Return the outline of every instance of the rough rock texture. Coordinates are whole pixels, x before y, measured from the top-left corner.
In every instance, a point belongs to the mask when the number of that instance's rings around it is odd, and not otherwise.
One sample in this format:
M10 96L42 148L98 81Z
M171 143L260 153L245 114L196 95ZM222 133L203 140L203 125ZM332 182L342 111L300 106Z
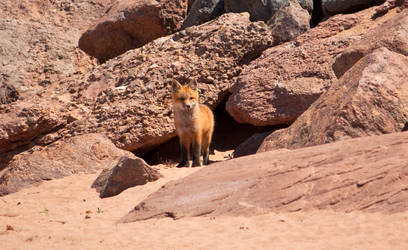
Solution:
M161 177L160 173L150 167L143 159L137 158L121 157L117 163L113 168L107 169L109 168L104 169L92 185L92 188L96 188L96 191L100 193L100 197L103 198L114 196L131 187L138 185L142 185L156 180Z
M119 158L123 156L131 156L131 153L117 148L104 136L97 134L89 134L64 140L61 140L46 147L36 146L9 159L7 167L0 172L0 196L15 192L23 188L34 184L38 184L45 180L49 180L62 177L76 173L94 173L96 170L106 168L116 163Z
M274 44L268 27L262 22L251 23L247 14L226 14L211 22L202 25L189 28L174 35L158 39L138 49L132 50L121 56L111 60L97 68L81 80L67 83L69 92L74 95L73 102L89 109L89 115L84 119L79 119L60 131L60 136L98 132L104 132L120 148L138 152L147 150L162 143L175 136L172 115L171 87L165 82L169 79L176 79L185 84L191 76L198 79L201 96L201 101L214 108L222 99L226 93L230 79L236 76L241 72L242 66L258 56L267 48Z
M251 20L256 21L268 21L288 0L255 0L257 1L251 0L224 0L224 6L225 12L234 12L238 13L245 12L249 12L250 14ZM310 13L312 13L313 7L313 0L298 0L299 4Z
M331 16L335 14L342 13L348 13L358 11L371 6L383 3L385 1L383 0L321 0L322 10L324 15L327 16Z
M384 15L390 11L391 10L398 7L400 11L401 10L407 8L408 8L408 1L404 0L386 0L383 4L376 8L376 13L374 16L374 18Z
M16 90L14 86L6 83L0 83L0 105L3 104L8 104L13 102L17 100L19 96L19 94L17 90Z
M242 216L259 214L271 212L282 212L305 211L315 209L330 209L344 212L359 211L393 213L408 210L408 168L406 163L408 159L408 132L362 138L295 150L280 150L258 154L215 164L211 167L207 167L183 179L170 183L143 201L121 220L121 222L130 222L160 217L171 217L176 219L189 216L214 216L225 215Z
M127 51L141 46L157 38L173 33L179 29L187 11L187 0L168 0L164 1L150 0L128 1L122 0L116 2L109 10L106 16L95 25L87 30L81 37L79 41L79 47L88 54L99 59L102 62L122 54Z
M199 25L216 18L217 17L224 13L224 0L196 0L192 6L191 9L188 14L184 21L181 29L186 29L184 28L190 27L194 25Z
M387 14L375 19L371 19L375 13L375 7L353 14L335 16L322 23L299 36L293 41L269 49L263 52L262 56L250 63L232 83L230 90L231 94L228 100L226 107L229 113L236 121L260 126L292 123L302 113L337 79L332 67L335 58L356 41L362 39L363 35L369 31L368 27L374 29L395 16L395 11L391 11Z
M83 30L103 14L105 10L112 0L95 0L89 1L85 0L75 1L60 0L54 1L39 1L23 0L19 1L9 0L2 0L0 8L0 81L14 86L22 96L26 92L37 91L50 83L63 79L71 75L85 73L93 63L88 56L77 48L77 42ZM39 82L44 86L38 86Z
M233 153L233 157L235 158L244 156L252 154L255 154L258 150L258 149L264 140L271 132L265 132L261 133L256 133L250 137L242 143L237 147L235 149Z
M342 77L287 129L277 131L268 136L260 147L259 152L267 151L279 148L296 148L315 145L357 137L402 131L408 122L408 84L406 80L408 76L406 69L408 65L408 57L392 52L385 48L380 48L360 60L348 71Z
M303 9L296 0L288 0L287 3L280 8L267 23L272 29L272 32L275 43L278 44L289 41L295 38L299 35L307 31L310 27L310 20L311 18L307 10Z
M360 59L374 50L380 47L385 47L391 50L404 55L408 55L408 10L404 10L393 18L384 23L384 24L377 27L368 32L362 39L354 43L335 59L332 67L337 77L340 77Z
M48 102L38 103L33 104L29 102L19 102L12 105L0 105L0 153L1 153L13 150L24 145L28 145L34 143L33 141L38 139L48 133L66 124L68 118L62 113L57 104Z

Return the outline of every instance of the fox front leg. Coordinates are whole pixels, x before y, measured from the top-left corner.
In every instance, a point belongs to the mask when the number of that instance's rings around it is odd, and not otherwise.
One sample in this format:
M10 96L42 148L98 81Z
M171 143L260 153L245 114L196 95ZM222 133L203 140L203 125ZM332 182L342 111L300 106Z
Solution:
M191 150L187 150L190 148L187 148L184 144L182 140L180 140L180 160L178 165L177 166L178 168L185 167L189 167L189 158L191 157L188 157L190 152L189 151Z
M201 156L201 143L200 143L196 141L196 142L193 143L193 167L200 166L202 166L200 158Z

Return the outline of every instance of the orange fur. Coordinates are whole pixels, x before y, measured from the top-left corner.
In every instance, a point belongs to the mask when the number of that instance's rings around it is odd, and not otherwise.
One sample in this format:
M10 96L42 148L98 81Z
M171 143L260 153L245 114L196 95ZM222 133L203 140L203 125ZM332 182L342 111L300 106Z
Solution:
M191 154L192 152L193 166L200 166L203 164L208 164L209 149L212 137L214 125L214 117L212 111L205 105L199 103L199 101L196 81L194 80L187 85L182 86L177 81L173 80L173 94L174 114L176 131L180 141L181 157L178 167L190 166ZM203 162L201 162L201 155L203 155Z

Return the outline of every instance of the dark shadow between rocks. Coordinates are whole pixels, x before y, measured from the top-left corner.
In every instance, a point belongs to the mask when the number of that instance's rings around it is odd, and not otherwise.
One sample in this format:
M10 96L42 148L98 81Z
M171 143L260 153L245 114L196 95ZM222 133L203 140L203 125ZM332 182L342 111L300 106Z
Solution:
M310 24L311 28L312 28L318 25L324 18L323 11L321 5L322 0L314 0L313 3L313 9Z

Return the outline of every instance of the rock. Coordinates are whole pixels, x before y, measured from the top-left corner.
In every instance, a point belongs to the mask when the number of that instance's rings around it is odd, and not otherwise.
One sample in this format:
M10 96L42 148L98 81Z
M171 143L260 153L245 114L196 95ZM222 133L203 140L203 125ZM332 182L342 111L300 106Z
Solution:
M141 46L155 39L172 33L179 29L187 11L187 0L168 0L164 1L150 0L126 1L122 0L116 2L105 16L93 26L84 33L79 40L78 45L80 49L103 62L107 60L115 57L127 51Z
M104 169L92 185L92 188L96 188L96 191L100 193L100 197L103 198L114 196L119 194L123 191L131 187L138 185L143 185L149 182L155 181L161 177L160 173L153 169L143 160L139 158L130 158L125 156L120 158L117 164L112 168L108 169Z
M382 16L389 12L391 10L398 7L400 11L401 10L404 9L408 7L408 1L404 0L386 0L383 4L376 8L376 12L373 18L377 18Z
M378 48L385 47L400 54L408 55L408 10L403 10L401 13L390 19L385 23L374 28L367 33L364 38L355 42L341 54L336 57L332 67L335 74L339 78L359 60L366 55Z
M31 103L30 100L27 102L18 102L11 105L0 108L0 153L10 151L22 146L31 144L33 140L38 139L45 134L65 125L67 123L67 119L59 109L59 105L51 102L35 103Z
M167 83L167 79L174 79L186 84L191 77L197 78L201 96L200 101L214 108L224 99L230 79L239 74L243 66L261 54L263 50L273 45L271 34L265 23L261 22L250 22L248 15L230 13L222 16L212 22L192 27L168 37L158 39L140 48L129 51L119 57L115 58L96 68L82 79L71 82L68 88L73 90L74 94L73 101L78 106L85 106L90 110L86 118L73 122L58 133L63 137L96 132L103 132L114 142L117 147L138 153L145 152L175 136L175 132L172 115L171 87Z
M13 102L17 100L19 96L19 94L18 92L13 85L10 85L6 83L0 83L0 105L3 104L8 104Z
M184 21L181 29L184 29L190 27L194 25L199 25L209 21L216 18L224 13L224 0L196 0L192 6L185 20Z
M383 3L385 1L383 0L321 0L322 9L323 13L326 17L334 15L340 13L347 13L354 12Z
M4 169L0 173L0 196L16 192L21 189L33 185L37 185L44 181L59 178L77 173L93 173L100 169L106 168L116 163L119 158L123 156L132 156L130 152L124 151L117 148L105 137L99 134L89 134L58 141L45 147L40 146L36 146L19 154L13 155Z
M255 154L260 146L264 140L271 132L265 132L261 133L256 133L250 137L242 143L236 148L235 149L233 153L233 157L236 158L252 154Z
M272 17L272 18L268 20L267 24L272 28L272 32L275 43L278 44L289 41L295 38L299 35L307 31L310 27L310 20L311 18L307 10L303 9L296 0L288 0L286 4L281 7Z
M188 7L190 4L191 0L163 0L165 1L159 0L162 6L159 14L162 24L166 31L166 34L172 34L180 30L183 22L187 15Z
M245 12L249 12L252 21L268 21L288 0L259 0L255 1L251 0L224 0L224 6L225 12L234 12L238 13ZM298 0L299 4L310 13L312 13L313 7L313 0Z
M299 36L293 41L268 49L258 58L245 67L240 75L232 81L232 86L228 89L232 93L227 102L226 107L229 114L237 121L241 123L248 123L258 126L262 126L282 124L290 124L310 106L337 78L332 66L335 58L355 42L363 38L364 34L369 32L368 27L377 28L396 14L391 13L376 19L372 19L375 12L375 7L354 14L334 16L323 22Z
M258 214L317 210L326 209L341 212L349 212L356 211L390 213L408 211L408 198L405 191L408 178L408 169L406 163L408 159L408 132L361 138L295 150L278 150L217 163L208 168L204 168L182 179L170 183L151 195L135 207L131 212L120 220L126 223L154 218L169 217L176 219L193 216L252 216Z
M262 152L284 147L292 149L326 143L358 137L398 132L403 130L408 122L408 85L406 81L408 74L405 69L408 65L408 57L392 52L385 48L381 48L361 59L335 83L331 86L329 90L324 94L288 128L273 133L267 137L257 152Z
M15 87L22 97L28 92L44 89L38 83L54 83L76 73L85 73L94 62L84 53L77 48L77 43L83 28L90 24L104 13L111 0L73 1L37 1L23 0L19 1L9 0L4 0L0 9L0 52L1 64L0 81Z

